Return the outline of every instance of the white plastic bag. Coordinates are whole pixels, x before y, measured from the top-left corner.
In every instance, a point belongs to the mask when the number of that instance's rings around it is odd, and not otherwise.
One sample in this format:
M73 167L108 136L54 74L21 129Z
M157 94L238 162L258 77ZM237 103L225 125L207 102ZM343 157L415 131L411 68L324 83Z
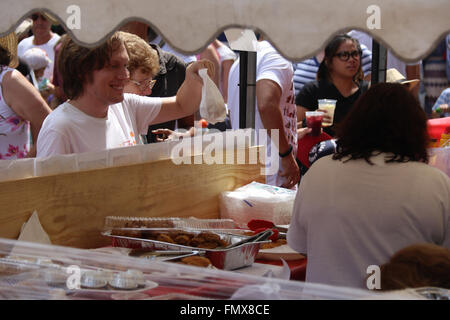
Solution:
M221 94L219 90L213 81L212 81L207 73L207 69L203 69L199 70L199 76L203 79L202 96L200 107L200 116L204 119L209 123L214 124L218 122L224 122L226 115L226 110L225 103Z
M283 300L283 297L281 295L281 286L277 283L272 282L268 282L261 285L261 284L250 285L244 286L240 288L231 296L230 300Z
M286 189L256 182L251 183L233 191L222 192L220 196L220 217L223 219L232 219L242 227L246 227L248 222L253 219L262 219L271 221L277 225L283 225L290 224L296 192L295 190Z

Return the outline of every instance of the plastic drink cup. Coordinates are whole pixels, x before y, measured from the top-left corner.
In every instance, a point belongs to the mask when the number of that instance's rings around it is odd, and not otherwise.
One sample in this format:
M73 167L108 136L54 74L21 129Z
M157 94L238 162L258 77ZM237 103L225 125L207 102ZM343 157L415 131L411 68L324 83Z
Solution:
M309 112L306 112L306 119L307 127L312 129L311 135L314 136L319 136L321 133L322 122L324 114L323 112L313 111Z
M318 101L318 105L319 109L324 110L331 118L330 122L326 121L323 121L323 126L325 127L332 126L333 124L334 114L337 100L329 99L319 99Z

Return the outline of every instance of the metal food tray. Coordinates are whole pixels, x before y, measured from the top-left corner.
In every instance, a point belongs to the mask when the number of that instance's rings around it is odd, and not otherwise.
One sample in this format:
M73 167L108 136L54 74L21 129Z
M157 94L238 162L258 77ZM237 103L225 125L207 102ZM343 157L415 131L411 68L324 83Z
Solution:
M102 235L113 238L113 246L124 247L136 249L161 250L175 250L184 251L188 250L201 252L206 258L210 259L214 267L225 270L233 270L252 265L259 251L261 244L270 242L270 240L246 243L229 249L224 248L220 249L206 249L165 242L154 240L114 235L111 234L112 230L102 231ZM238 242L247 238L247 236L238 235L227 233L214 232L216 230L207 230L220 236L221 239L231 244ZM205 230L197 230L176 229L182 231L197 234ZM174 232L174 229L159 229L162 232L170 230ZM157 231L158 229L151 229Z
M151 251L144 249L142 250L138 250L130 252L130 256L152 260L163 261L168 261L180 259L187 257L198 255L199 251L190 250L184 251L177 250L173 251L166 251L168 250L160 251Z

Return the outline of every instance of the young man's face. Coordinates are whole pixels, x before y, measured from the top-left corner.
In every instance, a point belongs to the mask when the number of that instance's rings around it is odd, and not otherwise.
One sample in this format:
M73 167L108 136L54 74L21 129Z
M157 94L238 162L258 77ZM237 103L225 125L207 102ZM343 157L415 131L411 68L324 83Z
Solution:
M102 69L94 71L93 74L92 82L87 84L87 92L101 104L109 105L121 102L123 100L124 88L127 83L129 78L128 65L129 58L126 50L123 44L122 44L113 51L110 61Z

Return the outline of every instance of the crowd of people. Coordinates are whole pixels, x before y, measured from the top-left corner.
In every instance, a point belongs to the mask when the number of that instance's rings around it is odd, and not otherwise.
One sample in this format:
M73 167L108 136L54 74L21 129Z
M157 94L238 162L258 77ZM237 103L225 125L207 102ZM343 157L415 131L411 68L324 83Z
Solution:
M255 129L266 129L269 134L265 143L267 154L278 154L278 172L267 176L266 183L287 188L298 188L291 224L287 235L289 246L308 256L307 281L363 288L368 265L386 265L383 270L392 270L387 263L400 249L420 243L433 244L448 251L450 247L450 178L444 173L428 165L428 148L427 119L448 116L450 67L445 52L450 49L450 35L429 56L415 64L404 64L390 53L388 60L392 65L386 83L370 86L371 58L371 43L359 31L336 35L321 52L307 60L293 63L287 60L261 35L257 44ZM56 20L44 12L36 12L28 20L29 28L2 38L0 44L0 160L87 152L161 141L174 137L194 136L203 83L198 71L204 67L222 94L228 110L227 120L215 127L223 130L239 128L239 57L224 42L216 39L196 56L181 55L164 42L161 37L142 22L129 22L97 48L87 48L79 45L67 34L51 31ZM318 99L336 99L335 114L330 127L324 128L319 137L312 137L304 121L306 111L320 110ZM425 92L425 104L420 103L420 89ZM271 167L272 157L266 156L267 167ZM273 129L278 129L278 136L270 135ZM441 73L429 72L437 67Z

